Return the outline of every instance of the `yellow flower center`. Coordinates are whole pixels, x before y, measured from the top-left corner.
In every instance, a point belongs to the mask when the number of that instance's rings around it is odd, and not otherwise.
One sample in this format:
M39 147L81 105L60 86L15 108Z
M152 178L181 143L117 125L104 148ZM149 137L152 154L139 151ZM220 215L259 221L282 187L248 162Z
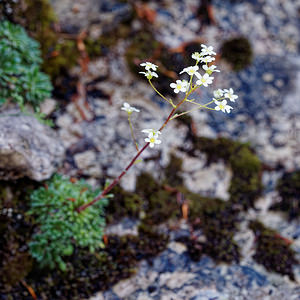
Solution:
M225 108L224 105L221 104L219 105L220 109L224 109Z
M178 91L179 90L181 89L181 85L179 83L177 86Z
M201 80L202 83L205 83L206 81L203 77Z
M154 143L155 141L155 139L154 138L150 138L150 143Z

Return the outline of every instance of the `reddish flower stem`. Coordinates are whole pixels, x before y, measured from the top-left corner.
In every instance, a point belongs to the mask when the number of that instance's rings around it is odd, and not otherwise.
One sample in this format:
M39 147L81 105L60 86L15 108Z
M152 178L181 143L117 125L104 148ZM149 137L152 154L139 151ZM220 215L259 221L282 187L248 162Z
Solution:
M94 204L100 200L111 191L114 186L119 183L121 179L133 165L138 158L142 153L149 145L149 143L146 143L138 152L131 161L125 169L121 172L119 176L114 179L112 183L103 190L102 193L95 198L91 201L77 208L77 212L81 212L90 206ZM177 108L186 100L188 95L183 99L183 100L174 107L167 118L163 124L158 131L162 131L169 121L174 114Z

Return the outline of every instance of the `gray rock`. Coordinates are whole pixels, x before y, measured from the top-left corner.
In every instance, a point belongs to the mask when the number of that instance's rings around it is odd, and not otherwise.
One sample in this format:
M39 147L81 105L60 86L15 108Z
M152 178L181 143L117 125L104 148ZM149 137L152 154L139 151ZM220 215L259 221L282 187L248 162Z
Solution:
M53 130L49 127L40 123L37 119L32 116L26 116L14 111L10 111L0 115L0 179L8 180L21 178L26 176L37 181L45 180L51 176L64 157L64 148Z

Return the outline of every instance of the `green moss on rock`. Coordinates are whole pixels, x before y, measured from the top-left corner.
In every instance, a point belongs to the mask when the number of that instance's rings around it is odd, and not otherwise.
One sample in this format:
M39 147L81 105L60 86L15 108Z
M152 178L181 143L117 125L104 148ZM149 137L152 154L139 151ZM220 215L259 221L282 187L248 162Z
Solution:
M115 186L111 193L115 196L109 201L109 204L105 210L106 212L106 218L109 223L118 221L124 217L139 218L140 214L143 209L143 201L141 197L135 193L128 192L123 189L119 186Z
M248 144L245 144L224 138L212 139L201 137L194 137L193 140L195 148L207 153L208 163L214 162L220 159L224 160L232 170L233 174L229 189L230 195L230 203L240 205L245 209L253 206L255 201L259 196L262 190L261 177L262 166L260 161Z
M182 167L182 159L177 157L172 153L170 156L170 160L168 165L166 166L164 170L165 176L165 182L172 187L180 186L183 185L183 179L181 175Z
M196 241L189 243L190 251L195 256L196 253L200 254L200 245L202 246L201 251L212 257L212 258L218 262L226 262L239 261L240 255L238 246L233 238L238 226L238 220L237 216L238 212L233 209L230 204L219 199L215 199L202 197L196 194L190 194L186 195L190 201L189 206L189 217L194 229L201 229L206 238L206 242L200 244ZM197 250L191 248L193 245Z
M151 59L156 51L158 51L161 46L161 44L156 40L151 32L147 30L142 30L144 31L137 32L134 36L131 43L126 51L125 57L129 67L133 74L138 76L138 72L141 71L141 67L139 66L139 62L144 60Z
M143 223L139 226L138 230L139 234L137 244L137 256L139 260L142 259L147 259L151 258L155 256L164 250L165 250L169 241L169 237L167 235L160 233L157 231L153 229L153 227L148 225L144 223Z
M254 221L250 223L250 229L252 229L256 237L256 252L254 256L253 256L256 261L261 264L264 265L267 270L279 273L280 274L289 276L290 280L295 280L293 270L293 266L299 263L296 258L296 254L294 250L290 246L287 240L281 237L281 235L275 231L266 227L258 221Z
M164 222L172 218L180 215L180 207L176 199L176 194L170 192L165 189L162 185L155 181L151 175L147 173L144 173L139 176L137 180L136 191L143 198L145 205L145 211L146 215L143 221L148 224L159 224Z
M150 173L143 172L142 174L138 176L136 184L136 192L144 198L146 199L152 195L153 193L159 189L159 185L158 183L153 177Z
M117 28L110 32L104 33L98 38L96 39L91 38L93 37L87 37L84 41L86 49L87 52L90 58L93 59L97 57L105 55L109 50L112 47L121 39L125 39L129 37L131 32L131 28L130 23L125 23L120 24Z
M282 178L278 182L276 188L281 198L281 201L273 206L272 209L286 212L290 219L299 218L300 216L300 170L297 171L283 174Z
M76 41L72 40L60 39L53 39L53 43L50 43L50 39L47 41L45 41L44 46L48 43L48 45L45 50L44 55L44 59L43 70L47 73L54 79L55 79L61 75L68 73L72 67L76 65L78 61L79 56L79 52L76 45Z
M47 274L45 271L35 268L29 275L26 280L39 296L45 299L62 299L60 300L72 299L76 300L86 298L99 291L108 289L111 286L121 280L129 277L135 273L137 268L137 263L142 259L149 259L165 249L168 241L167 237L154 231L142 224L139 229L139 236L134 236L130 235L124 236L120 236L112 235L107 237L108 244L105 248L94 254L89 253L86 249L77 249L73 255L68 258L68 272L63 272L56 269Z
M231 181L229 190L230 196L230 201L233 203L242 205L244 209L254 206L254 203L261 193L262 189L261 178L261 171L262 167L259 159L248 146L244 145L239 148L237 153L230 158L230 165L233 173L233 177Z
M28 179L22 179L14 182L1 181L0 184L0 263L0 294L5 293L10 294L12 288L16 286L20 281L24 279L31 270L33 261L29 253L27 243L30 239L35 226L33 221L25 212L27 211L30 191L38 184Z
M234 71L239 71L245 68L251 64L253 57L253 52L252 47L248 39L244 37L238 37L225 41L223 44L221 48L221 55L226 61L230 63Z

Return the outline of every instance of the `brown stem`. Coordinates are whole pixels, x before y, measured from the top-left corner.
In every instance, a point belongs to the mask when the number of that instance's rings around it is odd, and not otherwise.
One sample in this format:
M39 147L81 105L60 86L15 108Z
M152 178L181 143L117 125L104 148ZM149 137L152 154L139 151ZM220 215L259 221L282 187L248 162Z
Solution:
M88 203L85 204L77 208L77 212L81 212L101 199L110 192L115 185L119 183L121 179L133 165L137 159L142 153L149 145L149 143L146 143L143 148L139 150L139 151L124 170L122 171L118 177L114 179L112 183L103 190L101 194ZM174 107L167 118L163 124L158 131L162 131L169 121L174 114L177 108L182 104L183 104L189 94L181 101L181 102Z
M146 143L144 146L136 155L131 161L128 165L121 173L117 178L115 178L113 182L103 190L101 194L88 203L83 205L78 208L77 209L78 212L80 212L84 210L98 201L104 197L107 193L111 191L111 190L121 179L127 172L129 170L140 155L149 145L149 143Z

